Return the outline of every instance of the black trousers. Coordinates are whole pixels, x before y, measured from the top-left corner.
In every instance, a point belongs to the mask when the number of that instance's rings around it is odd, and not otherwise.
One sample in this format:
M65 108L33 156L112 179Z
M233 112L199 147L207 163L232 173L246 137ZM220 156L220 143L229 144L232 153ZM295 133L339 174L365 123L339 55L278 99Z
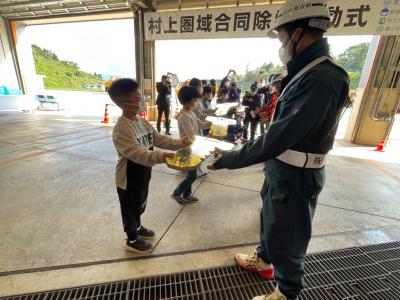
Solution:
M243 138L246 139L248 138L248 130L250 124L250 139L251 141L254 140L256 131L259 123L260 122L259 118L252 119L250 116L249 118L245 118L244 122L243 123L244 127L246 130L244 131Z
M166 132L169 132L170 130L170 122L169 118L170 112L170 105L164 104L166 105L159 105L158 108L157 128L157 129L160 133L161 129L161 122L162 116L164 113L165 124L164 122L165 126Z
M119 197L121 212L123 226L124 230L127 235L128 239L132 241L137 239L137 230L141 223L141 216L144 212L147 204L148 188L148 184L140 188L137 188L124 190L120 188L117 188L117 192Z
M318 197L324 185L325 179L325 169L315 169L315 170L296 168L274 159L267 162L266 167L266 178L261 193L263 204L260 216L260 244L257 249L258 255L265 261L273 264L275 268L275 278L281 291L289 298L296 298L304 287L304 261L312 230L312 221L316 208Z

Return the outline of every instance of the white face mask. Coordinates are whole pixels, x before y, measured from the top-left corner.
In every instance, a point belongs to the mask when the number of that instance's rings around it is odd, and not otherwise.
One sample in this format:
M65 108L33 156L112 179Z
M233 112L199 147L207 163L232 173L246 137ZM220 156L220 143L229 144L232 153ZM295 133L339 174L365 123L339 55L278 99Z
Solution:
M291 47L293 47L293 43L292 38L296 33L297 32L293 33L292 37L289 37L288 43L287 41L286 44L281 46L281 47L279 50L279 55L280 59L284 65L286 65L291 61L293 57L293 53L289 53L290 46ZM299 41L296 42L296 43L297 44Z
M288 65L286 64L292 59L292 55L289 52L289 46L292 44L291 41L290 39L284 46L283 44L279 50L279 55L280 59L284 65Z

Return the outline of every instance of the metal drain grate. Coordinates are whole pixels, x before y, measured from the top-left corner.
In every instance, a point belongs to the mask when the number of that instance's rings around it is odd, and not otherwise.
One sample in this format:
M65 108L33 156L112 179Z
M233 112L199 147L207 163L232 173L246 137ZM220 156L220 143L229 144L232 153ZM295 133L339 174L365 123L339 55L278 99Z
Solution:
M86 300L99 299L126 300L130 299L137 300L246 300L258 295L272 293L274 286L274 282L264 280L254 273L244 271L234 266L222 267L129 280L76 288L0 298L0 300L66 300L79 299ZM363 299L400 300L400 242L382 244L306 255L305 273L306 288L300 296L300 300L354 300Z

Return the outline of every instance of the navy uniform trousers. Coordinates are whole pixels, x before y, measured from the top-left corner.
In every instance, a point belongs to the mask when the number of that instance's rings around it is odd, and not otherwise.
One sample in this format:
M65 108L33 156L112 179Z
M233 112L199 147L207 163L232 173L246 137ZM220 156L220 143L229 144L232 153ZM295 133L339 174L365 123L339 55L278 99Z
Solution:
M304 287L304 262L305 256L312 231L312 221L317 204L317 200L325 181L325 169L303 169L288 165L276 159L272 159L266 162L266 178L261 193L263 204L261 213L260 244L257 249L258 255L265 261L274 265L275 269L275 278L281 291L289 298L295 299Z

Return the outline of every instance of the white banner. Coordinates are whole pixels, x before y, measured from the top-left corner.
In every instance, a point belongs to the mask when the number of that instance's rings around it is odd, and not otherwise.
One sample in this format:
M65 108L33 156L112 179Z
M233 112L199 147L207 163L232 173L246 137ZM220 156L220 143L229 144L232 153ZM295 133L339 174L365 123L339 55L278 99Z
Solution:
M275 19L281 5L276 3L269 5L243 6L230 8L151 13L144 13L145 40L194 39L229 38L254 37L266 37L266 32L275 23ZM334 0L328 1L333 27L327 34L331 35L400 35L400 0Z

